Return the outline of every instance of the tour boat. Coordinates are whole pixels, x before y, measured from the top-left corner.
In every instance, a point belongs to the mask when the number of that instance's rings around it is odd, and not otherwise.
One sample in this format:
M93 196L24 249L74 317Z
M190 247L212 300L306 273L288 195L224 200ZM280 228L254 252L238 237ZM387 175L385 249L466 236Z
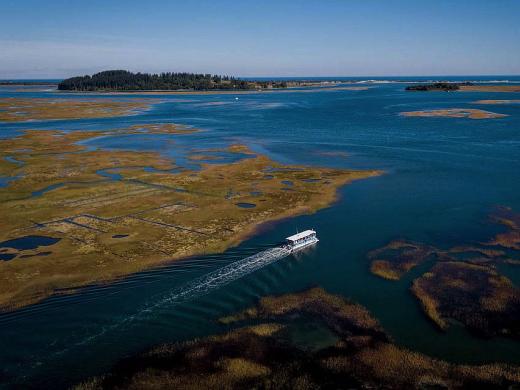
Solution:
M319 241L316 235L316 231L312 230L306 230L286 238L286 247L292 252L303 248L316 243Z

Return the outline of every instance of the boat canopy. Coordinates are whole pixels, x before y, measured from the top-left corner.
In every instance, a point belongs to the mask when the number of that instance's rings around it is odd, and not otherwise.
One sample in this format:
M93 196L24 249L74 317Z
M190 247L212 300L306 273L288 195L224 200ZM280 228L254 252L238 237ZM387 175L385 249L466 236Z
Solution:
M302 232L301 232L291 236L287 237L286 240L292 243L293 243L310 238L316 235L316 231L312 230L307 230Z

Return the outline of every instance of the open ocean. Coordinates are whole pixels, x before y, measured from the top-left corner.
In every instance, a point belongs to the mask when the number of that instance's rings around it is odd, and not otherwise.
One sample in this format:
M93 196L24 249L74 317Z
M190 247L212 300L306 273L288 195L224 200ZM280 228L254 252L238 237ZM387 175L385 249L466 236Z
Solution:
M282 163L362 169L384 169L382 176L359 181L340 189L339 201L315 214L297 217L264 226L257 235L222 254L192 258L143 272L110 284L87 287L73 295L57 296L15 312L0 314L0 384L62 388L109 369L117 360L160 343L190 339L228 330L215 320L253 305L262 296L297 291L318 285L366 306L399 345L453 362L520 362L520 342L502 338L484 339L473 337L462 326L452 325L447 332L439 332L425 315L409 290L411 281L432 264L422 264L397 282L383 280L371 274L366 253L400 237L445 248L487 240L501 228L488 223L488 216L496 206L507 206L520 213L520 104L480 105L473 102L482 99L518 99L518 93L458 92L405 92L403 81L429 80L433 77L393 78L383 83L363 83L368 90L205 95L140 95L110 96L90 93L89 97L113 99L155 99L151 109L135 115L116 118L0 123L0 139L14 136L26 129L75 131L120 128L136 124L178 123L204 130L190 135L141 135L101 137L84 143L92 148L157 151L177 159L181 147L215 147L239 142ZM320 241L316 247L273 263L229 283L180 301L174 296L187 283L238 260L275 245L289 235L307 228L316 228ZM436 118L402 117L399 112L448 108L475 108L510 115L499 119ZM0 86L0 97L83 99L86 95L61 93L36 87ZM520 77L500 76L439 77L438 79L520 83ZM500 264L500 272L520 286L520 267ZM175 152L171 150L170 138L175 141ZM361 78L342 78L346 82Z

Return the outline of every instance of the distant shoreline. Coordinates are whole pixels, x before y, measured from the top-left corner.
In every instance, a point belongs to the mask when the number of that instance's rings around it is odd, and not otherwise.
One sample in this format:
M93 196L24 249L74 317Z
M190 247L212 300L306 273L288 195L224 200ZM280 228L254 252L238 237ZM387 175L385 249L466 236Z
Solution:
M484 85L477 83L467 81L465 82L448 82L422 83L416 83L405 88L406 91L415 92L491 92L520 92L520 84L513 85L507 84L499 84L497 83Z
M106 95L134 95L138 94L149 95L164 95L162 94L174 95L238 95L273 93L305 93L316 92L339 91L343 90L360 91L366 90L370 88L369 86L339 86L335 87L319 86L318 85L313 87L293 87L270 89L233 90L148 90L130 90L126 91L114 90L84 91L62 91L58 90L58 92L66 94L90 94L95 95L99 94Z
M0 81L0 86L56 86L56 88L59 83L60 82L42 81Z

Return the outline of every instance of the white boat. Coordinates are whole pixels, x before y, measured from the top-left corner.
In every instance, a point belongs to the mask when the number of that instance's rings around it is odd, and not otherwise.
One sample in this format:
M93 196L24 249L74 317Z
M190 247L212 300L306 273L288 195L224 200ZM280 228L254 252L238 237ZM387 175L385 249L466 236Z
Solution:
M313 244L317 243L319 240L316 235L316 231L312 230L306 230L286 238L286 248L292 252L296 251Z

